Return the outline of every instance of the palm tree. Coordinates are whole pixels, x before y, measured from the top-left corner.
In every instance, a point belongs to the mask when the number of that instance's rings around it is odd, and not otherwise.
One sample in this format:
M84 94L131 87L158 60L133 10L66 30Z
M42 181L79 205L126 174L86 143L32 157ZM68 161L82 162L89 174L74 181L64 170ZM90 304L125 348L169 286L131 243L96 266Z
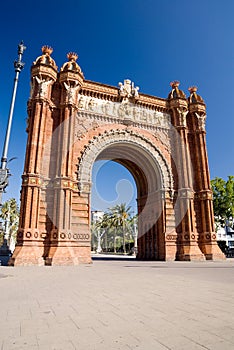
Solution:
M115 228L121 227L122 228L123 244L123 249L125 255L126 253L126 246L125 244L126 234L129 228L129 221L131 217L131 211L130 213L131 207L126 207L126 203L122 203L122 204L114 206L115 207L110 208L111 216L112 223Z
M116 253L116 241L117 237L118 227L119 226L118 221L115 216L115 214L114 216L112 212L109 208L108 217L109 215L109 232L114 234L113 235L112 237L111 237L113 241L113 245L114 253Z

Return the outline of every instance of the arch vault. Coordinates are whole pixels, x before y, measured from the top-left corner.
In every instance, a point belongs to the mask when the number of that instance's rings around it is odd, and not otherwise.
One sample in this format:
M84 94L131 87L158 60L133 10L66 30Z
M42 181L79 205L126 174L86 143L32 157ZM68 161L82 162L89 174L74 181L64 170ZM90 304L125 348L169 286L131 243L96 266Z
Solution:
M73 53L68 53L68 59L59 72L55 63L51 56L52 48L45 46L42 53L32 65L31 74L31 91L28 106L28 118L27 125L28 139L22 185L20 219L16 248L10 261L10 265L74 265L91 262L90 241L90 201L92 168L95 161L102 159L114 160L125 166L134 177L137 188L138 218L138 259L159 260L191 260L224 259L224 256L217 246L213 215L212 196L210 185L205 136L205 104L193 86L188 99L179 88L179 82L173 82L168 98L163 99L139 93L139 89L129 79L120 84L118 88L85 80L82 72L76 61L77 55Z

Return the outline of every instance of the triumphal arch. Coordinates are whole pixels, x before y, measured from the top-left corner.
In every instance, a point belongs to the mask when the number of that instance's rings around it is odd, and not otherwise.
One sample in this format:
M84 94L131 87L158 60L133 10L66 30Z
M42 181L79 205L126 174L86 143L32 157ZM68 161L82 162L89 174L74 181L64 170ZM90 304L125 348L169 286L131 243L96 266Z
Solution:
M90 204L92 167L96 160L113 160L125 166L132 174L136 182L138 210L138 259L159 260L210 260L225 259L216 242L206 144L206 133L205 129L206 109L204 101L197 93L197 87L190 87L188 99L179 87L179 82L173 81L167 98L159 98L142 93L128 78L115 87L86 80L77 61L77 56L74 52L67 55L68 60L59 71L52 56L52 48L44 46L41 54L33 64L31 70L31 90L28 105L28 116L27 125L28 139L22 185L20 219L16 248L10 261L11 265L74 265L91 262Z

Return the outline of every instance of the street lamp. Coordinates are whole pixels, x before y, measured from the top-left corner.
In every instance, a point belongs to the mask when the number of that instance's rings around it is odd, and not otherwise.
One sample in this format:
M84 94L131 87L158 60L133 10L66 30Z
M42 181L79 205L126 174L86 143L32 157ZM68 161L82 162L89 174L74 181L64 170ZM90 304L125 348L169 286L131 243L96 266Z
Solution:
M7 169L7 158L9 143L11 128L14 108L17 88L18 85L19 75L24 66L24 64L22 61L22 57L24 52L26 48L22 40L21 42L18 46L18 59L14 62L15 74L12 96L8 119L8 123L6 132L4 145L2 154L0 170L0 209L1 211L2 203L2 195L8 185L9 169Z
M19 77L19 75L22 70L24 66L22 59L23 54L26 48L24 44L22 40L18 47L18 58L14 61L15 75L13 88L10 108L8 118L8 122L3 149L0 168L0 213L2 208L2 195L8 185L8 179L10 175L9 170L7 167L7 163L8 163L7 159L9 143L14 109L16 95ZM9 224L10 223L6 222L8 226L5 228L5 232L3 244L0 248L0 265L3 263L7 263L7 258L11 252L9 249L7 242L9 233Z
M138 255L137 254L137 248L138 250L137 241L138 235L137 224L134 219L134 225L133 223L134 231L133 230L134 234L133 232L134 240L134 256Z

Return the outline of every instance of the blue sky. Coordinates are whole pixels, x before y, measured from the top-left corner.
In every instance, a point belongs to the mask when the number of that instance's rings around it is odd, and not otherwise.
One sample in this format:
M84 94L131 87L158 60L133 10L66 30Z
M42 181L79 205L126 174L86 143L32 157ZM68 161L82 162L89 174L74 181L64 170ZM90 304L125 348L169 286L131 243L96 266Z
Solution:
M17 45L23 39L27 48L24 55L25 67L21 74L17 95L8 158L17 157L10 165L12 176L4 198L14 197L19 198L19 194L23 169L26 140L27 136L25 130L27 113L26 106L29 95L30 65L41 52L41 46L48 44L54 48L53 57L59 67L65 62L67 52L74 51L79 55L78 61L87 79L117 86L118 82L129 78L139 86L141 92L166 98L170 90L170 82L179 79L181 88L188 94L187 88L192 85L198 85L198 92L204 99L207 105L207 141L211 178L217 176L225 178L234 174L234 165L233 158L234 144L233 140L234 124L233 84L234 80L234 23L233 18L234 4L232 0L219 1L201 0L194 1L176 0L120 0L116 1L106 0L94 1L90 0L82 1L28 1L1 2L1 16L0 25L1 39L0 62L0 151L2 149L10 102L14 75L13 62L17 55ZM119 180L110 175L117 172L109 166L106 177L111 181L110 187L102 185L100 176L100 190L105 198L105 188L111 202L116 196L115 184ZM127 176L124 169L124 176L119 167L120 180Z

